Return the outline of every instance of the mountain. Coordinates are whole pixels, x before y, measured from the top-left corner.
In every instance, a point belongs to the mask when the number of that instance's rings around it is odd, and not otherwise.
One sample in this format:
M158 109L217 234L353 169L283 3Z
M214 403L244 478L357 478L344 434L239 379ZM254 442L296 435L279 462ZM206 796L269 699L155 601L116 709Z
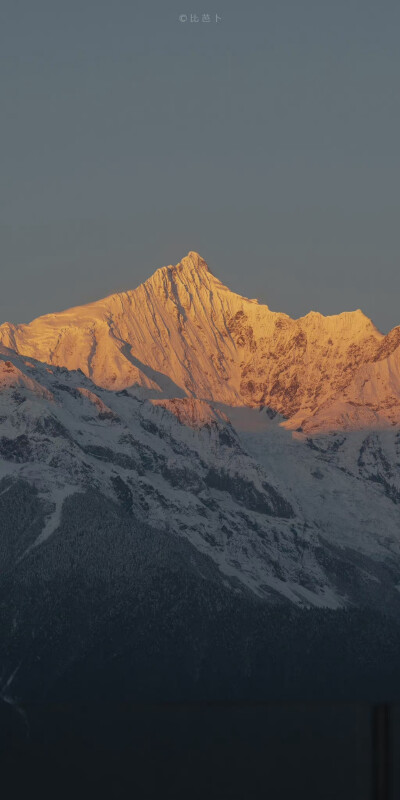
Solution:
M190 253L178 266L161 268L139 289L22 325L3 324L0 329L0 699L9 702L73 698L189 698L317 696L345 696L350 685L355 692L396 691L392 666L400 663L400 529L399 328L384 337L360 311L325 318L314 312L297 321L230 292L212 275L199 255Z
M400 326L384 336L360 310L326 317L314 311L297 320L232 292L211 273L205 261L196 252L190 252L178 265L159 268L146 282L134 290L116 294L94 303L38 318L28 325L3 324L0 328L0 342L18 353L71 370L81 369L97 386L117 390L139 385L149 396L196 398L200 400L221 402L229 406L268 407L286 417L282 424L291 429L301 428L307 432L384 428L400 423Z

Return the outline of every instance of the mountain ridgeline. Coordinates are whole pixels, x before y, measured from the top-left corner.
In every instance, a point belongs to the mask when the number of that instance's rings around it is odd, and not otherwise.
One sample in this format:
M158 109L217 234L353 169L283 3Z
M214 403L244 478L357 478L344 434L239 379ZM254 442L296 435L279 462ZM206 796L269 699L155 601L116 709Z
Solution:
M288 427L313 431L387 426L400 423L400 326L384 337L360 310L327 317L313 311L297 321L232 292L211 273L205 261L196 253L190 252L178 265L159 268L146 282L134 290L116 294L88 305L41 317L26 325L3 324L0 328L0 342L19 353L53 365L81 370L99 386L117 390L137 385L166 397L188 397L221 402L231 406L267 406L285 416Z
M201 257L193 251L176 266L163 267L137 289L20 325L0 325L0 510L1 698L10 702L60 701L80 697L158 701L302 697L395 696L398 681L391 680L400 664L400 336L400 327L383 336L359 310L327 318L313 311L298 321L233 293L214 277Z

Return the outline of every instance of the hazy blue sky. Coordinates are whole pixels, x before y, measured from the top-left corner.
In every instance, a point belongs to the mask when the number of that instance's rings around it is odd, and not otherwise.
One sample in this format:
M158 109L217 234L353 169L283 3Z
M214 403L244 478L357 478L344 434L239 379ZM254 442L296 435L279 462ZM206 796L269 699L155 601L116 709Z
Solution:
M0 320L27 321L40 314L96 299L111 292L134 287L160 266L177 262L190 250L199 250L217 276L234 290L267 303L273 309L299 316L313 309L329 313L361 307L384 332L400 322L399 218L400 66L400 6L399 1L311 0L178 0L0 0L0 57L1 249ZM179 23L178 14L211 14L210 23Z

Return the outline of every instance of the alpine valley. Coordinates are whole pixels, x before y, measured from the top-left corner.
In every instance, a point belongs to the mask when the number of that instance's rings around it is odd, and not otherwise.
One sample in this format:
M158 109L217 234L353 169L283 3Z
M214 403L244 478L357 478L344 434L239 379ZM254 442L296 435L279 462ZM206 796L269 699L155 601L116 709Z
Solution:
M232 292L215 277L199 254L190 252L178 265L160 268L139 288L19 325L6 322L0 326L0 584L1 620L0 655L1 697L12 704L77 697L149 699L320 696L358 693L395 694L400 657L400 423L400 326L384 336L360 310L326 317L314 311L297 320Z

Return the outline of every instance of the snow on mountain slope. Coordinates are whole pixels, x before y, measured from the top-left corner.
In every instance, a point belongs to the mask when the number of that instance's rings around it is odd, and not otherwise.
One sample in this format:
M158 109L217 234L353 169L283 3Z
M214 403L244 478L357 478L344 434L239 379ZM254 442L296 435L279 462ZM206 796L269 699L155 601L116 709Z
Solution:
M360 310L327 317L313 311L297 320L233 293L211 273L205 261L196 253L190 252L179 264L162 268L135 290L113 295L97 302L42 317L27 325L3 324L0 328L0 342L21 354L73 370L80 369L100 387L118 390L137 385L150 397L171 398L188 397L225 403L230 406L267 406L283 415L289 428L314 431L385 427L400 423L400 327L383 336Z
M12 389L16 390L19 388L29 389L32 393L45 398L48 400L52 400L52 393L28 376L11 361L0 359L0 391L4 389ZM13 396L18 396L17 390Z
M15 356L12 363L27 376L25 391L16 394L13 387L4 387L0 393L0 478L23 479L34 485L50 505L46 528L36 543L44 541L56 528L62 502L68 494L90 488L97 489L159 529L167 526L192 541L198 549L211 555L220 565L222 571L237 576L256 591L268 594L268 585L279 586L294 599L301 598L302 588L287 589L277 576L273 563L279 558L278 535L291 539L290 527L293 514L291 507L259 465L242 450L232 426L204 403L196 403L202 425L187 427L168 409L137 398L125 391L115 393L95 388L82 374L26 361ZM251 542L241 536L246 522L260 532ZM287 560L288 569L296 573L294 550ZM34 385L43 387L41 392L32 392L29 375L33 376ZM266 531L275 531L275 538L269 542ZM244 561L237 560L245 548ZM50 386L53 399L50 405Z
M41 547L56 533L66 496L94 488L149 525L189 540L199 551L211 557L223 575L235 578L262 598L290 600L295 603L336 607L350 603L370 603L382 606L400 603L400 524L400 434L394 429L370 432L362 431L309 436L282 428L282 417L271 410L204 402L193 398L144 398L126 390L112 391L96 386L80 372L52 366L5 351L0 353L0 372L8 377L0 386L0 492L8 491L9 482L21 479L36 487L47 508L46 523L31 547Z
M207 403L193 398L184 398L182 399L151 399L152 405L165 409L175 416L181 424L188 425L192 428L196 428L200 429L206 425L209 425L219 420L229 424L229 418L221 411L217 411Z
M290 490L288 496L297 515L304 519L306 525L317 525L320 536L327 547L339 547L378 559L390 551L396 561L400 535L400 434L397 430L351 431L316 435L312 438L302 433L291 434L261 411L239 409L230 414L245 448L267 471L272 469L277 482L285 481ZM242 412L248 415L257 415L261 418L257 428L239 417Z

